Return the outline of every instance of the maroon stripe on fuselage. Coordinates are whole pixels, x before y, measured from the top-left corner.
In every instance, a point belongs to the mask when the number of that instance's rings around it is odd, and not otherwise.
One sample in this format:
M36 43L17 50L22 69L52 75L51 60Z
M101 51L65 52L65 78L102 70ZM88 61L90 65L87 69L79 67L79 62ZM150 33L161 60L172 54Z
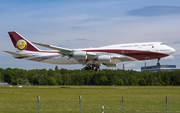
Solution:
M124 55L132 57L138 60L145 60L156 59L168 56L169 55L155 52L146 51L134 50L127 50L113 49L105 49L103 50L84 50L82 51L91 52L101 52L112 53Z
M83 50L81 51L92 52L100 52L113 53L123 55L129 56L134 58L138 60L147 60L156 59L168 56L169 55L155 52L146 51L134 50L121 50L117 49L119 50L115 49L106 49L102 50ZM48 53L59 53L59 51L33 51L33 52Z

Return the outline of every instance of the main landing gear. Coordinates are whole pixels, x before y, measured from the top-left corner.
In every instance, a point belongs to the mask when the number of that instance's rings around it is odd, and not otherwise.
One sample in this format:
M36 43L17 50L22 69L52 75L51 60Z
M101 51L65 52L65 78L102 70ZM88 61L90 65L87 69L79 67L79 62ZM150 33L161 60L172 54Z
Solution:
M94 64L90 65L87 65L83 68L86 70L93 70L98 71L99 70L99 66Z
M160 58L158 58L157 62L157 66L160 66L160 63L159 62Z

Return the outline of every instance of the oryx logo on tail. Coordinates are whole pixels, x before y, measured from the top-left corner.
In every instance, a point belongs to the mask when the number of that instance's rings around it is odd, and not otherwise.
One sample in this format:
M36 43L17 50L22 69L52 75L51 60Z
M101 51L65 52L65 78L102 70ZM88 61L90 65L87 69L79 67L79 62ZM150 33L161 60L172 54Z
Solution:
M10 31L12 32L8 32L9 35L15 48L17 48L17 52L24 50L29 51L37 51L35 52L39 51L39 49L26 39L22 36L16 32L14 31Z
M19 50L24 50L25 49L27 45L26 41L22 40L20 40L16 43L18 44L16 45Z

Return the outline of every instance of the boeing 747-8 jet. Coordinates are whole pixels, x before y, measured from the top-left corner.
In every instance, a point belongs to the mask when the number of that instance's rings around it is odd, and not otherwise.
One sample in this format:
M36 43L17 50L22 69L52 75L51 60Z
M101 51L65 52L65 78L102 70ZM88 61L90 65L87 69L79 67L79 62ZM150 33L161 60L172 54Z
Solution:
M32 43L16 32L12 31L13 32L8 32L9 35L15 48L16 48L16 52L7 51L3 51L12 54L14 58L29 60L47 63L56 64L80 64L85 65L84 69L89 70L95 70L97 71L101 65L105 65L107 67L116 67L118 62L131 61L147 60L158 59L158 61L157 65L160 65L159 60L164 57L168 56L174 53L175 49L166 45L162 42L156 42L138 43L118 44L114 45L106 46L95 48L72 49L70 49L54 46L52 45L33 42ZM52 49L54 50L48 51L40 50L34 45L32 44L34 44L48 48Z

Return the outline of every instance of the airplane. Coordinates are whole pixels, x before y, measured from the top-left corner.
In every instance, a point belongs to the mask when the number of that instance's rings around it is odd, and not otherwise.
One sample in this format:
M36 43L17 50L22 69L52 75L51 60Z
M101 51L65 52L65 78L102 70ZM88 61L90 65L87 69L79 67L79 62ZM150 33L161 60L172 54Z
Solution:
M56 64L63 64L61 65L70 64L80 64L85 65L84 69L87 70L93 70L98 71L100 66L104 65L107 67L116 67L118 62L133 61L148 60L157 59L157 65L160 66L159 60L164 57L166 57L173 54L176 50L173 48L166 45L162 42L151 42L137 43L119 44L106 46L95 48L72 49L62 48L64 47L59 47L47 44L40 43L34 42L30 42L18 33L16 31L12 31L7 33L9 34L9 35L13 44L16 49L16 52L8 51L3 51L5 52L13 55L14 59L15 58L34 61L47 63ZM41 50L37 48L34 44L48 48L54 50Z

